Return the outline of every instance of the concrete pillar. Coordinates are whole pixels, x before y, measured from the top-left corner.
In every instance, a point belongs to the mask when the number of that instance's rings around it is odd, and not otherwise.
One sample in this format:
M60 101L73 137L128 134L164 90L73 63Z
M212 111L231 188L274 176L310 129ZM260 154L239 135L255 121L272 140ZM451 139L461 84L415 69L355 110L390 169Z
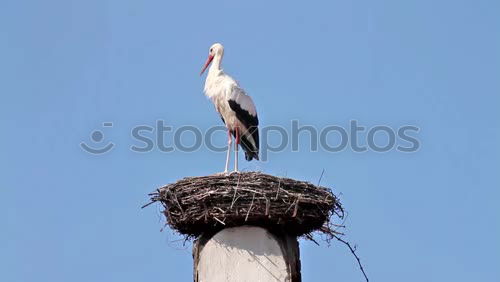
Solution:
M297 282L301 281L300 270L299 248L297 238L286 234L272 233L262 227L248 226L225 228L212 236L201 236L195 243L193 251L194 265L194 282L260 282L276 281Z

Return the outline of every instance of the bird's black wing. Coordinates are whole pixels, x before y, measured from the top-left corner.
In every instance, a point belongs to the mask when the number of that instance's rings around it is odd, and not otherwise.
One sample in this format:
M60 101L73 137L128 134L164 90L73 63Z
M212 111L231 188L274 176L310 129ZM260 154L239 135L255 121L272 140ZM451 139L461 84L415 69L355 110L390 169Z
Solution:
M259 142L258 123L259 125L258 117L255 111L255 116L249 111L248 107L255 109L253 103L249 97L245 95L245 99L242 101L238 101L234 99L227 100L231 109L235 112L237 119L244 125L247 130L246 132L241 132L240 137L241 145L245 152L245 156L246 160L250 161L254 158L259 160Z

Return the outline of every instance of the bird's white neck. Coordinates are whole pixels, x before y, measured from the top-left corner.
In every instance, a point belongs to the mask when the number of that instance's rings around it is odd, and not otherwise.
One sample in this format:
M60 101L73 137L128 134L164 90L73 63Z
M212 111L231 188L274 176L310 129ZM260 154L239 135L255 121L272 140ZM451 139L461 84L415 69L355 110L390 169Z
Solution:
M220 94L221 94L221 92L217 90L220 85L220 77L223 73L221 66L222 55L220 54L216 54L218 55L215 55L210 66L208 70L208 73L205 82L204 91L206 96L212 99L216 96Z
M222 55L218 54L216 54L209 69L208 75L215 75L221 72L221 67Z

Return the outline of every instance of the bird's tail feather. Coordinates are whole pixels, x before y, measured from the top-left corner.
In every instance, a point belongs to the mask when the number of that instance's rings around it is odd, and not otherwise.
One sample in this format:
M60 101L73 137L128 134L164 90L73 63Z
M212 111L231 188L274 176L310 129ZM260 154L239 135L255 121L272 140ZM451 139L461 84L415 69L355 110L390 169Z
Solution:
M258 152L258 148L255 148L252 144L246 137L247 136L243 136L241 137L240 138L240 144L241 146L245 152L245 158L247 161L251 161L253 158L257 160L259 160Z
M250 141L248 137L247 139L247 134L241 134L240 139L240 146L242 147L245 152L245 158L247 161L251 161L253 159L259 160L259 148L258 131L256 128L251 134L252 137L254 142Z

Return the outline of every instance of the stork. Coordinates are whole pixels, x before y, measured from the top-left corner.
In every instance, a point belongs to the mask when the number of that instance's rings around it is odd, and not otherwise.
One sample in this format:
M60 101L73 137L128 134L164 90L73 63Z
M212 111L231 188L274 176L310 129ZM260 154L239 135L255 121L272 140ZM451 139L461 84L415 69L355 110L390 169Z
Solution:
M221 63L224 52L224 47L219 43L215 43L210 47L208 58L200 73L200 77L210 64L204 87L204 93L213 103L222 120L225 124L228 134L228 146L224 173L228 174L232 136L235 140L234 145L234 172L238 172L238 145L240 145L245 152L245 160L250 161L253 159L259 160L259 146L258 119L255 105L252 100L232 77L224 73L221 67Z

